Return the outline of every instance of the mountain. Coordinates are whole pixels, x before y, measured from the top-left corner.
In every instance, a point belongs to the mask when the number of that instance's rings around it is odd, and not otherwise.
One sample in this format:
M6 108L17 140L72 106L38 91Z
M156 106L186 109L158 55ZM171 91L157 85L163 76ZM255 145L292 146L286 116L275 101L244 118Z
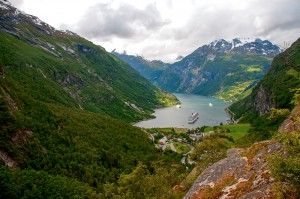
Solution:
M153 86L127 64L106 51L102 48L69 31L62 31L56 30L36 17L23 13L7 4L2 1L1 12L1 22L0 26L1 32L1 70L4 71L5 80L11 80L23 93L30 93L31 97L49 103L54 102L57 104L104 114L127 121L135 121L149 116L154 108L163 105L160 99L165 98L165 94Z
M219 40L214 41L195 50L194 52L168 67L160 76L155 83L162 88L171 92L180 92L214 96L232 101L242 98L250 92L252 87L264 76L269 67L273 57L280 52L279 47L266 40L257 39L253 40L247 39L240 39L236 38L231 41Z
M170 64L162 62L163 61L157 60L149 61L141 56L137 56L131 55L126 54L126 52L122 53L119 53L115 51L112 52L112 53L122 60L126 62L130 65L142 75L149 80L154 84L155 84L156 80L159 78L162 73L162 72L166 70Z
M246 120L251 120L251 118L255 118L259 115L261 116L266 114L270 112L272 108L281 109L287 109L291 110L295 105L295 101L297 101L299 93L300 81L299 77L300 69L300 39L296 40L290 48L279 54L273 59L272 64L270 68L265 76L254 88L251 94L245 99L240 101L233 104L230 108L235 114L235 118L238 119L242 117Z
M202 168L201 173L184 197L185 199L194 198L231 198L300 198L300 191L299 180L300 156L299 150L300 146L300 122L299 118L300 112L300 42L300 37L291 47L276 56L272 62L271 66L264 78L254 87L251 94L244 99L233 104L230 108L235 114L236 119L251 122L251 127L245 136L235 140L236 148L227 150L227 157L219 161L217 160L205 168ZM196 146L194 152L198 157L200 162L205 162L205 154L211 146L213 153L209 155L210 159L215 154L221 154L222 144L212 146L210 141L204 141ZM206 137L207 140L214 136L214 143L218 143L217 136L225 138L226 134L222 134L220 129L219 132ZM227 136L231 135L230 131ZM205 145L205 142L210 144Z
M11 6L9 2L0 0L0 180L0 198L107 198L106 191L115 186L122 175L130 174L136 166L141 164L150 166L153 161L162 161L168 164L173 164L175 158L168 159L157 151L145 132L128 123L149 117L155 107L165 105L170 99L177 101L174 97L158 89L127 64L98 46L70 31L59 31L37 18L22 12Z

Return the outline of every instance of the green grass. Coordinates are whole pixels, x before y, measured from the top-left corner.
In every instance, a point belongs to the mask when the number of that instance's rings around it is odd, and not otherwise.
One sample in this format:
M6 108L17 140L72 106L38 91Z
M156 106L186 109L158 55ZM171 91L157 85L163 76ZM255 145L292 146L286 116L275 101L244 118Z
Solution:
M260 72L263 70L260 68L255 67L251 67L247 69L247 72Z
M173 144L176 149L177 153L182 154L184 154L190 151L190 147L186 144L178 142L173 142Z
M232 143L228 144L232 147L240 143L238 143L241 139L242 138L248 134L248 131L251 127L252 126L248 123L243 123L239 124L231 124L220 126L218 127L220 128L226 130L224 129L229 129L229 132L224 134L232 137L234 141L234 143ZM214 131L214 127L208 126L210 127L206 127L204 131L206 133L210 131Z
M235 141L242 137L246 135L248 131L251 127L252 126L248 123L244 123L246 124L233 124L225 125L222 127L227 128L231 131L230 132L226 134L231 135L234 140Z
M205 128L204 133L206 133L210 131L214 131L213 127L211 126L209 126Z
M216 98L223 99L227 101L236 101L244 98L251 93L251 89L248 88L253 84L253 81L246 81L244 82L236 82L234 85L226 87L224 90L218 92L214 95Z

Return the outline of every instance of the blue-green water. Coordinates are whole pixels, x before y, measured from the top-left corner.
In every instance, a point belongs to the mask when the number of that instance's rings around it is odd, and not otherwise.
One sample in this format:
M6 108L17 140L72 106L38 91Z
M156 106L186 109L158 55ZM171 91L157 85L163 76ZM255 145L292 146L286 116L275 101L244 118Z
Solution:
M147 128L160 127L167 127L190 128L194 128L199 127L204 125L211 126L219 125L221 123L226 124L229 117L226 113L224 109L230 105L231 103L220 100L215 98L197 95L187 94L181 94L175 93L174 95L180 100L181 104L181 108L176 107L176 106L158 109L156 109L154 115L157 117L154 119L143 121L135 124L135 126ZM188 124L188 117L191 115L193 111L199 112L199 118L196 122L192 124ZM208 106L210 102L213 106Z

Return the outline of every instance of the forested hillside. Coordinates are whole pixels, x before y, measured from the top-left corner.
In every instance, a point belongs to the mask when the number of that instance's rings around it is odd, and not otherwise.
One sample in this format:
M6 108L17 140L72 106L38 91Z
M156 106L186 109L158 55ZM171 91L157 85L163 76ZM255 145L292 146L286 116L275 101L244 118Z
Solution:
M0 198L107 198L109 194L114 194L119 186L123 185L119 180L128 175L139 165L145 165L147 171L155 171L154 162L164 162L161 168L166 175L169 171L170 165L178 161L175 157L163 155L155 148L146 133L128 123L149 117L155 107L177 102L175 97L154 87L150 83L127 64L98 46L72 32L56 30L36 17L24 13L11 6L7 1L0 0L0 180ZM180 171L181 167L172 170ZM109 189L113 185L117 189Z
M1 7L1 20L0 29L1 45L0 64L4 83L9 82L20 91L27 94L30 93L30 97L43 101L86 110L112 116L127 121L135 121L149 116L153 108L164 105L163 98L166 98L165 94L153 86L126 63L120 60L100 47L69 31L59 31L33 16L22 13L9 5L4 5L7 7Z

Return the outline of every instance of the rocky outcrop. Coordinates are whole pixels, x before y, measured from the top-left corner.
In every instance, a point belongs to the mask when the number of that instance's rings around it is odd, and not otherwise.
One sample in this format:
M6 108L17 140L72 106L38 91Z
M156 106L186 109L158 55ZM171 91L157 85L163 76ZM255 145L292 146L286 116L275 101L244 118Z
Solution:
M77 47L79 52L83 52L90 53L92 52L92 49L90 47L83 44L78 44Z
M202 172L198 177L193 185L184 198L186 199L203 198L223 198L221 199L238 198L248 199L257 198L271 198L276 197L274 190L275 180L270 175L270 171L268 167L267 157L277 152L284 155L286 152L278 142L274 140L266 141L253 144L250 148L242 149L231 149L227 151L227 158L224 159L214 164ZM296 132L300 133L300 102L293 110L291 114L278 129L278 133L289 133Z
M28 130L22 130L18 129L17 131L16 129L16 132L12 134L11 139L13 142L14 143L20 145L24 144L26 142L27 138L28 138L32 136L32 131Z
M19 109L16 102L15 102L8 92L6 92L4 88L0 86L0 91L2 92L6 99L9 105L11 111L14 111L12 112L19 110ZM0 95L1 97L1 93Z
M261 84L257 92L257 96L255 101L254 104L255 109L259 112L259 115L262 115L268 113L273 106L274 108L274 105L271 100L269 94L268 96L265 90Z
M18 163L8 156L8 154L1 150L0 151L0 159L3 163L4 161L5 166L9 167L10 168L18 168L19 164L18 166Z
M245 149L232 149L228 150L227 155L228 157L214 164L202 172L198 177L192 187L185 196L184 199L205 198L220 198L224 199L229 198L271 198L276 193L273 193L272 188L274 185L274 180L270 175L270 170L268 169L267 158L268 154L272 154L276 151L282 150L280 144L274 141L264 141L266 142L255 143L252 147Z
M279 128L278 131L280 133L285 133L296 132L300 133L300 104L298 104L293 110L291 114L283 123Z

